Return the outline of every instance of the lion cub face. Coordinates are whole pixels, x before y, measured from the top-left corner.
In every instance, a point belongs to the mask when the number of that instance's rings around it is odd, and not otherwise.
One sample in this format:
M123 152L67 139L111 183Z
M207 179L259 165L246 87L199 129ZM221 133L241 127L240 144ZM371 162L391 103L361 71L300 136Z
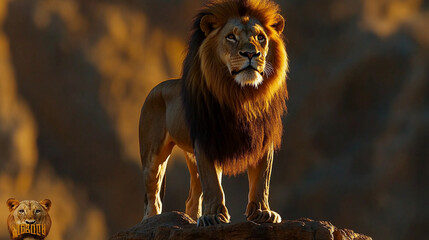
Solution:
M48 198L39 202L32 200L27 200L19 201L12 198L7 200L7 205L9 209L10 213L7 223L8 223L8 228L11 235L13 230L18 228L17 226L21 224L27 224L31 225L36 224L44 224L46 228L45 237L48 233L51 225L51 219L48 213L51 206L51 202Z
M252 18L245 17L241 19L236 18L230 19L227 23L221 30L219 34L221 43L220 41L218 52L222 61L227 67L230 73L238 84L242 86L249 85L256 87L262 83L264 74L269 75L272 68L266 61L266 57L268 52L268 37L259 21Z

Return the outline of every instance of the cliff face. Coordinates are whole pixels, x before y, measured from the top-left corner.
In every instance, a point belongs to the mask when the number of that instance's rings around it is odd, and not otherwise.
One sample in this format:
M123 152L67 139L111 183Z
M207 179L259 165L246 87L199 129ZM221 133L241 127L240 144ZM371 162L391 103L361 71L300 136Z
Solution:
M48 236L52 239L107 239L108 227L123 228L141 218L142 206L142 184L139 170L137 129L140 108L148 91L159 81L179 74L182 43L177 37L168 35L161 29L149 27L149 23L141 7L134 11L132 6L102 2L74 1L70 0L60 1L1 1L0 6L0 134L0 202L12 197L22 200L51 198L53 204L51 215L54 226ZM133 198L128 200L137 210L119 208L114 205L120 204L119 198L128 194ZM0 207L0 221L2 225L8 214L7 207ZM0 239L8 239L8 234L4 226L0 227ZM125 211L131 215L122 215Z
M311 240L372 240L372 238L362 235L346 229L338 229L328 222L315 221L308 219L304 219L284 221L279 224L257 224L253 222L247 222L200 228L196 228L196 223L185 214L178 212L168 212L147 219L126 231L118 233L111 238L111 240L124 240L169 239L173 240L212 239L238 240L243 239L288 239Z
M20 199L51 199L53 226L49 237L53 239L105 239L113 233L139 222L143 214L142 180L139 160L137 130L140 108L149 90L160 81L179 75L190 22L201 2L192 0L164 1L13 0L0 2L0 202L12 197ZM280 213L284 219L297 219L304 217L329 220L340 228L347 227L379 239L423 239L429 226L428 192L429 160L429 63L428 2L423 0L290 0L280 1L286 21L285 37L290 60L288 115L284 118L285 128L282 148L275 156L271 188L271 207ZM183 210L189 181L186 166L179 157L172 157L167 172L167 188L164 211ZM242 222L247 200L247 176L223 179L227 203L234 222ZM9 239L4 222L8 214L7 207L0 207L0 239Z

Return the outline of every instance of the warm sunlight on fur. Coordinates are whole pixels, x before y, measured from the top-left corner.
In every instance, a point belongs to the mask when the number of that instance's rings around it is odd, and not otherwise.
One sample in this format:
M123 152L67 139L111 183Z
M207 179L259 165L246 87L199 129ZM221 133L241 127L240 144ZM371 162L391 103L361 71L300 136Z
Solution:
M184 151L191 176L191 184L189 196L186 205L186 213L198 221L199 227L229 222L230 217L226 208L221 182L222 174L234 175L247 170L249 177L249 201L246 213L248 220L259 222L281 222L280 215L270 210L268 202L269 182L274 150L278 149L281 141L282 129L281 117L286 109L285 101L287 97L286 82L286 75L288 68L286 52L282 37L285 22L279 11L279 6L272 1L260 1L250 0L230 1L210 1L195 18L188 50L183 66L183 75L181 79L165 81L154 88L147 98L141 112L139 136L145 188L145 218L161 213L165 182L165 172L169 156L173 147L177 145Z

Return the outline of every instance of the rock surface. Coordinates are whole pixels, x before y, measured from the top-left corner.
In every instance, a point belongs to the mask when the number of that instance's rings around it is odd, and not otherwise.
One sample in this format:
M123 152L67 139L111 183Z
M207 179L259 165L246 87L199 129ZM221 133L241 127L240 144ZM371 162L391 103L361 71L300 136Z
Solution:
M369 240L373 238L364 235L355 233L351 230L345 229L338 229L330 223L325 221L315 221L304 218L296 220L288 220L284 221L280 224L259 224L252 222L247 222L209 227L201 228L197 228L195 222L185 214L180 212L167 212L145 220L128 230L115 234L110 240L133 240L156 239L226 239L230 240L239 239L285 239L308 240Z

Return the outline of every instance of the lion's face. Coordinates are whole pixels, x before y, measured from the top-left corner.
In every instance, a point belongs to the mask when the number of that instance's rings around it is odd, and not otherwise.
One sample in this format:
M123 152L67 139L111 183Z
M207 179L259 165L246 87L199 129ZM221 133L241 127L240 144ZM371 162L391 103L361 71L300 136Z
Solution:
M243 90L240 97L249 97L252 89L257 90L261 95L270 96L280 88L284 81L287 68L287 57L282 39L282 33L284 26L284 19L280 14L271 12L264 17L259 14L252 15L234 16L223 15L219 12L202 16L200 22L200 29L205 34L205 38L202 42L198 52L200 61L200 69L205 78L208 88L221 102L226 101L228 93L232 89L236 89L230 84L238 84ZM235 103L237 100L230 99Z
M39 202L32 200L27 200L19 201L12 198L7 200L7 205L9 209L10 213L7 221L9 232L12 237L12 231L18 229L18 225L23 224L27 224L31 225L38 224L44 225L45 229L45 236L48 234L51 226L51 219L48 212L51 206L51 202L48 198Z
M269 48L269 41L268 37L259 21L253 18L244 17L242 19L236 18L230 19L217 35L219 43L218 48L219 57L226 66L234 80L241 86L250 85L256 87L262 83L264 75L270 74L270 64L267 65L266 58Z
M40 202L33 200L25 200L20 202L17 200L13 199L8 201L9 210L10 209L16 224L40 224L44 223L44 219L46 219L48 215L48 211L51 205L51 201L47 199Z

